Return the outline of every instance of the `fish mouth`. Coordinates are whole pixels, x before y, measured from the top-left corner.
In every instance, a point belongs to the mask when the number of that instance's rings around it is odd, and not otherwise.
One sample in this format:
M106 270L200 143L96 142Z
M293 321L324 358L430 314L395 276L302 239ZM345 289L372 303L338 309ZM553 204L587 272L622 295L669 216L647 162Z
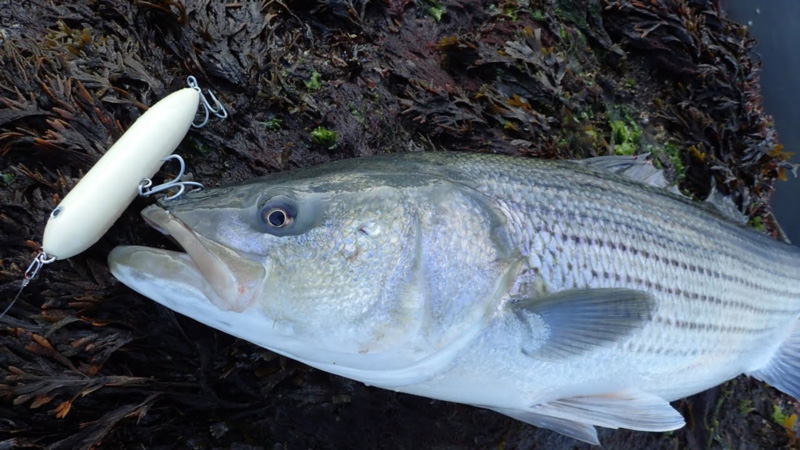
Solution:
M111 251L108 260L112 274L122 282L136 290L138 286L158 280L162 285L175 284L185 291L200 292L215 306L224 311L242 312L253 304L260 295L267 271L263 263L250 258L195 232L174 214L154 204L140 212L149 225L173 239L186 253L140 246L120 246Z

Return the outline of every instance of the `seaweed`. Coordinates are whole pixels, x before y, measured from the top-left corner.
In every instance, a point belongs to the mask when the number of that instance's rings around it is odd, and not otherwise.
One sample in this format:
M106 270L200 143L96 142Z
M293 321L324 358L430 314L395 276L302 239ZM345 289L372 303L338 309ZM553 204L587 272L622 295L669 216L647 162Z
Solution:
M713 185L733 197L754 225L778 233L767 203L774 184L792 169L760 101L757 63L751 58L754 43L743 26L728 21L715 1L557 0L415 0L289 0L218 2L88 0L71 2L0 2L0 291L4 300L16 294L25 268L39 248L44 223L56 203L145 109L194 75L226 104L231 119L192 131L179 149L196 179L214 187L281 170L374 153L432 149L496 152L551 158L576 158L622 152L651 152L685 192L703 198ZM196 448L420 448L577 447L574 441L485 410L378 390L310 368L183 318L118 285L104 264L108 250L121 243L169 245L136 214L148 202L138 199L104 238L84 254L46 267L0 325L0 447L67 448L191 447ZM754 381L740 379L677 404L695 425L666 435L603 429L600 437L608 446L623 448L704 448L709 442L734 448L796 446L796 404ZM771 420L777 404L784 420ZM745 414L731 414L746 400Z

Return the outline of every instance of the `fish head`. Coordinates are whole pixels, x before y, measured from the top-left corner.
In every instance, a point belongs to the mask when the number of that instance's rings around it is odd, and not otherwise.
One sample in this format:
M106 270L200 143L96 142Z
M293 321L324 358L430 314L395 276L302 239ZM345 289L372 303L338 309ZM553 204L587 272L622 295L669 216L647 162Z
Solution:
M464 335L462 327L481 320L497 284L497 252L490 236L484 246L481 242L495 224L480 212L480 205L462 196L448 183L426 174L331 171L307 176L275 176L231 187L208 190L146 208L141 214L149 224L174 238L184 252L142 247L117 247L108 258L112 273L126 285L172 309L221 330L328 371L380 385L382 378L364 374L376 370L402 370L418 363ZM476 273L461 273L455 281L446 276L449 265L471 266ZM447 229L452 225L479 229L472 238L457 229ZM477 306L470 303L472 295L481 298ZM477 216L464 219L462 212ZM487 263L479 268L481 258Z

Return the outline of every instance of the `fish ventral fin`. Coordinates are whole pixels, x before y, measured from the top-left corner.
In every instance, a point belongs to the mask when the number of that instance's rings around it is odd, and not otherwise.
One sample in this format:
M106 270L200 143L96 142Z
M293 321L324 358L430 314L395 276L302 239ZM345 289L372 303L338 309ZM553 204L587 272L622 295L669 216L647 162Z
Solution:
M790 395L800 401L800 320L796 320L789 336L781 345L776 352L765 366L748 374L773 386L783 392Z
M594 426L587 424L570 420L539 414L534 412L497 408L491 408L495 411L515 419L541 428L545 428L575 439L594 445L600 445L596 430Z
M566 398L542 404L533 405L529 411L495 408L496 411L532 425L552 430L573 438L595 445L600 445L595 426L600 426L613 429L622 428L643 431L659 432L675 430L685 425L684 417L665 400L655 395L637 391L623 391L607 394Z
M652 318L656 305L655 298L649 293L644 291L620 288L570 290L513 302L509 305L520 324L530 330L532 336L543 335L542 339L522 343L522 352L531 357L548 360L559 360L583 354L588 351L620 342L645 325Z
M643 431L659 432L675 430L684 426L685 422L683 416L661 397L644 392L636 391L623 391L607 394L566 398L538 405L532 406L532 412L542 415L592 425L615 429L622 428Z

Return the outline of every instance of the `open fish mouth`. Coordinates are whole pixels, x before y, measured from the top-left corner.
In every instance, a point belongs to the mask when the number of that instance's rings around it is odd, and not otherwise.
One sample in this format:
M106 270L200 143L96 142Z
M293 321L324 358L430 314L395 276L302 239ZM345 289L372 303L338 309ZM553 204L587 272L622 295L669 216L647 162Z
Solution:
M184 252L137 246L119 246L109 254L109 264L112 274L126 284L133 287L147 281L157 280L165 286L174 283L181 286L184 290L202 293L212 304L224 311L241 312L253 304L261 292L267 271L263 263L252 259L195 232L175 215L153 204L140 213L149 225L174 239Z

